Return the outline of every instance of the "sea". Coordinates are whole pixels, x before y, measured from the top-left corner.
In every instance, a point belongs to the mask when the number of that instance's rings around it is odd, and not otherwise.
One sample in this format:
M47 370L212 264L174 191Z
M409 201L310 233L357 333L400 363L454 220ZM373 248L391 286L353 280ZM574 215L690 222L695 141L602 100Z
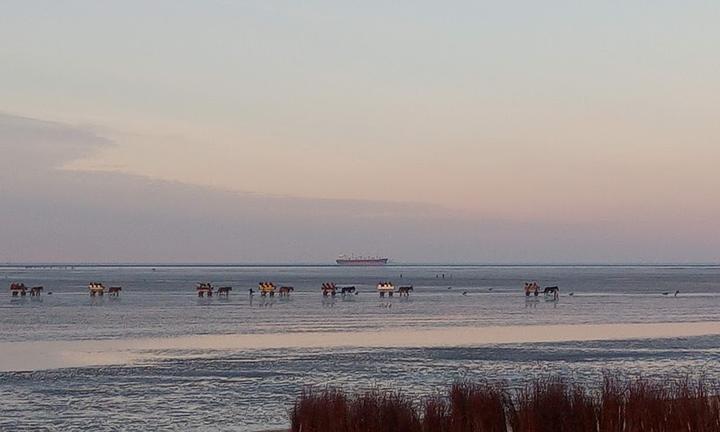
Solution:
M635 377L720 380L720 265L568 266L392 265L380 267L345 267L330 265L180 266L67 266L0 266L0 426L0 431L191 431L275 431L289 426L288 411L303 388L335 387L350 391L399 390L419 399L433 395L459 380L503 382L518 388L539 377L559 375L573 382L598 383L609 373ZM541 287L558 286L561 294L557 302L543 295L526 297L522 287L526 281L537 281ZM200 281L233 288L228 297L198 298L195 287ZM385 281L414 288L407 297L379 297L375 285ZM257 291L260 281L295 288L289 297L262 298ZM119 297L89 297L87 286L92 281L123 288ZM12 282L45 287L40 297L11 297L9 287ZM357 288L354 294L323 298L320 287L325 281Z

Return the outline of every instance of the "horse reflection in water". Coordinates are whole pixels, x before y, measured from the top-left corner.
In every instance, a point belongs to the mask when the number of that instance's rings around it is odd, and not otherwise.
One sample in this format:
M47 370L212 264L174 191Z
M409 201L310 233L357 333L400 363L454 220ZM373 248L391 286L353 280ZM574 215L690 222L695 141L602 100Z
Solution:
M264 308L272 308L276 302L276 298L274 297L269 297L261 296L258 302L257 303L259 307ZM251 300L251 305L252 303L252 298Z
M335 295L329 295L325 296L324 294L321 301L322 307L327 308L333 308L335 305L337 300L336 299Z

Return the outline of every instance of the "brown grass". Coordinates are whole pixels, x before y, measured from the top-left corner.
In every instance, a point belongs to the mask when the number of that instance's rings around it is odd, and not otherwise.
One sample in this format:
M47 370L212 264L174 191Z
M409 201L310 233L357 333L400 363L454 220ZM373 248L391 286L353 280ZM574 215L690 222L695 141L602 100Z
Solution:
M516 391L500 384L460 382L453 385L446 394L427 398L419 403L398 392L372 391L356 394L350 394L334 389L315 390L304 389L290 412L291 430L295 432L716 432L720 431L720 399L717 391L709 391L705 381L651 381L643 379L623 380L607 375L600 389L579 385L571 385L561 378L538 379Z
M329 389L317 392L305 389L291 411L292 431L313 432L331 431L336 432L410 432L422 430L420 419L410 399L396 392L385 392L373 391L351 396L337 390Z

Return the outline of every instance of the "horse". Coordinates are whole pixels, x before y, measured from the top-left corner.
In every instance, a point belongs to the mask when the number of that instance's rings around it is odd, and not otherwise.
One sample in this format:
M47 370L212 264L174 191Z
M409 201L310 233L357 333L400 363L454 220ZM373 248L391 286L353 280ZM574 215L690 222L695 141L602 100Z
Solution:
M289 297L291 292L295 291L294 290L294 287L290 286L281 286L279 289L279 296L282 297Z
M559 287L557 286L553 286L549 287L545 287L543 293L546 298L552 296L552 300L554 301L559 299Z
M122 287L116 286L112 287L109 287L108 292L109 295L114 297L118 297L121 291L122 291Z
M341 295L344 296L349 295L347 294L352 294L356 292L356 290L355 286L344 286L346 287L341 287Z
M400 286L398 290L399 296L403 297L401 296L409 297L409 294L412 290L413 292L413 286Z
M43 289L43 287L41 286L35 286L37 287L32 287L30 291L30 295L34 297L35 296L40 296Z
M219 296L223 296L227 297L229 296L229 292L233 289L231 288L233 287L227 286L223 287L219 287L217 290L217 295Z

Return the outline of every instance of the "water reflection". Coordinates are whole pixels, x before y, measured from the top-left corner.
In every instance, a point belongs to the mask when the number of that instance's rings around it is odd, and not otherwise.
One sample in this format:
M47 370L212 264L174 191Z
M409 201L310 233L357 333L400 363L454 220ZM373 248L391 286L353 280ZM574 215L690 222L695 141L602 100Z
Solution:
M322 303L322 307L326 308L330 308L334 307L336 303L336 299L334 295L331 296L324 296L323 295L321 305Z
M277 298L273 297L261 296L258 302L257 302L259 307L266 308L271 308L275 305L276 299Z

